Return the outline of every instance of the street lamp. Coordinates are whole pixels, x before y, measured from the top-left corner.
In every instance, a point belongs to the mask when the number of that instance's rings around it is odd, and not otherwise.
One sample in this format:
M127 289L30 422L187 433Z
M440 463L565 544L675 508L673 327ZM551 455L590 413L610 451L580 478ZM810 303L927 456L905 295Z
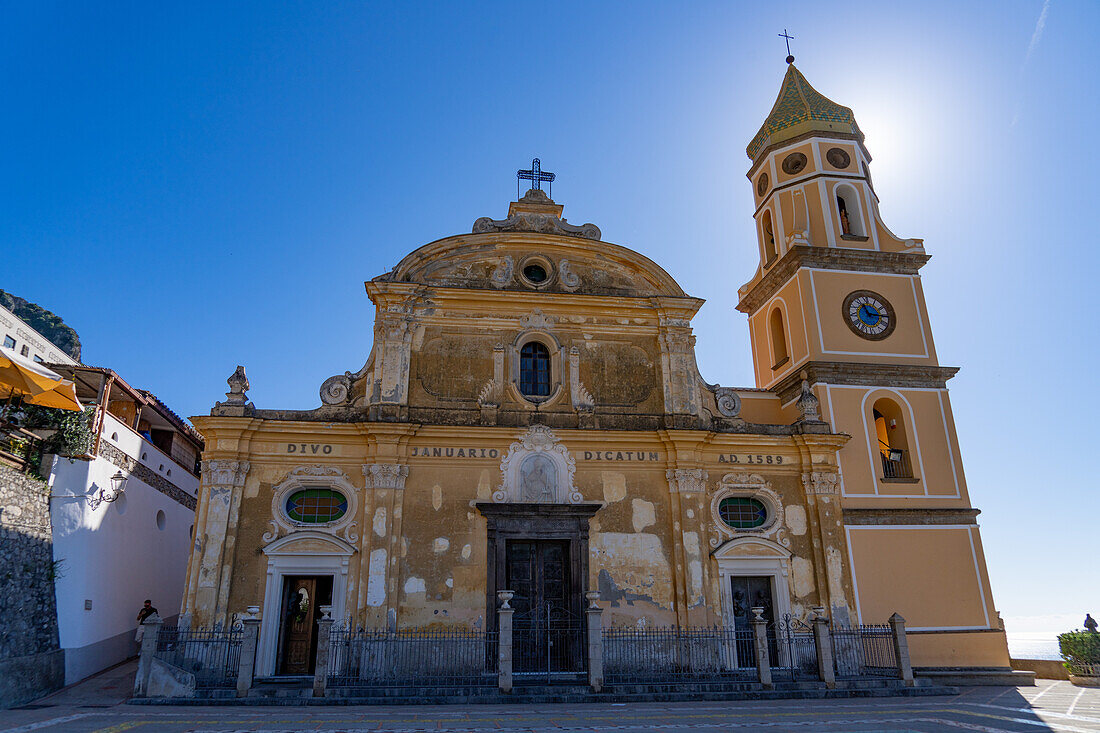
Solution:
M113 503L123 495L127 478L121 471L117 471L115 475L110 478L111 488L110 492L105 492L104 488L100 488L98 493L89 499L91 508L94 511L101 503Z

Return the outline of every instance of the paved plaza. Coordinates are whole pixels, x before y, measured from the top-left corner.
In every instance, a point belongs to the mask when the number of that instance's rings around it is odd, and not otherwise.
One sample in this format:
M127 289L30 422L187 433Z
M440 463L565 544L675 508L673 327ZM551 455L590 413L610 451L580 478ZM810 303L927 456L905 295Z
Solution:
M734 731L738 730L852 732L891 731L1032 731L1100 732L1100 689L1075 688L1067 682L1039 681L1036 687L991 687L963 688L958 696L904 699L561 705L373 707L215 707L126 706L135 666L129 663L19 709L3 711L0 733L75 731L91 733L117 733L130 730L211 733L306 731L379 731L391 733L423 731L477 732L540 732L567 731L571 733L651 731Z

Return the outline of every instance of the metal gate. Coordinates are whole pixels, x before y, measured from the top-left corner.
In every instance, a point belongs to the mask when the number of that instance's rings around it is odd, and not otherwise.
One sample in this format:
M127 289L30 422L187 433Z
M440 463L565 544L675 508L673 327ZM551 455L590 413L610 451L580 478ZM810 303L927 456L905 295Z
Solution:
M530 678L568 678L584 674L587 668L585 648L586 642L586 625L582 617L559 605L545 603L513 616L513 666L514 674Z
M788 676L793 681L799 679L817 679L817 659L816 642L812 627L786 613L782 618L768 627L769 645L774 642L776 646L775 652L778 659L772 657L773 679L776 673L781 676Z

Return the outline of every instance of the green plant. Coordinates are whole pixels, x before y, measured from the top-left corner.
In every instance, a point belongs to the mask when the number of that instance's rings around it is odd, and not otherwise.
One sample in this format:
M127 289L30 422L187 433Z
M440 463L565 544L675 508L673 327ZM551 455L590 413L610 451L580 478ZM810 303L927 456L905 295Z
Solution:
M65 576L65 559L58 559L52 561L48 570L47 571L47 577L51 582L55 582Z
M1059 648L1064 661L1064 666L1071 671L1077 666L1100 664L1100 634L1087 631L1072 631L1058 635Z
M89 454L93 446L94 436L89 427L95 410L95 406L89 406L82 413L27 404L23 408L25 415L24 426L28 429L53 429L58 431L44 441L42 451L67 456L77 456Z

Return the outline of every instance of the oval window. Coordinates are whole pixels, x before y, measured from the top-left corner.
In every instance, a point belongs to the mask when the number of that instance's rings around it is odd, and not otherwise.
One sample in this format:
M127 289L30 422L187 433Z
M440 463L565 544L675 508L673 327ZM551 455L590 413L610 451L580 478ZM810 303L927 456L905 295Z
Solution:
M749 497L728 497L721 501L718 508L720 518L730 527L736 529L752 529L762 526L767 520L767 509L763 502Z
M298 490L289 496L285 505L286 514L293 521L310 524L321 524L335 521L341 518L347 512L347 500L345 496L335 490L324 488Z
M523 274L526 279L535 284L540 284L546 281L548 277L546 269L540 264L529 264L523 268Z

